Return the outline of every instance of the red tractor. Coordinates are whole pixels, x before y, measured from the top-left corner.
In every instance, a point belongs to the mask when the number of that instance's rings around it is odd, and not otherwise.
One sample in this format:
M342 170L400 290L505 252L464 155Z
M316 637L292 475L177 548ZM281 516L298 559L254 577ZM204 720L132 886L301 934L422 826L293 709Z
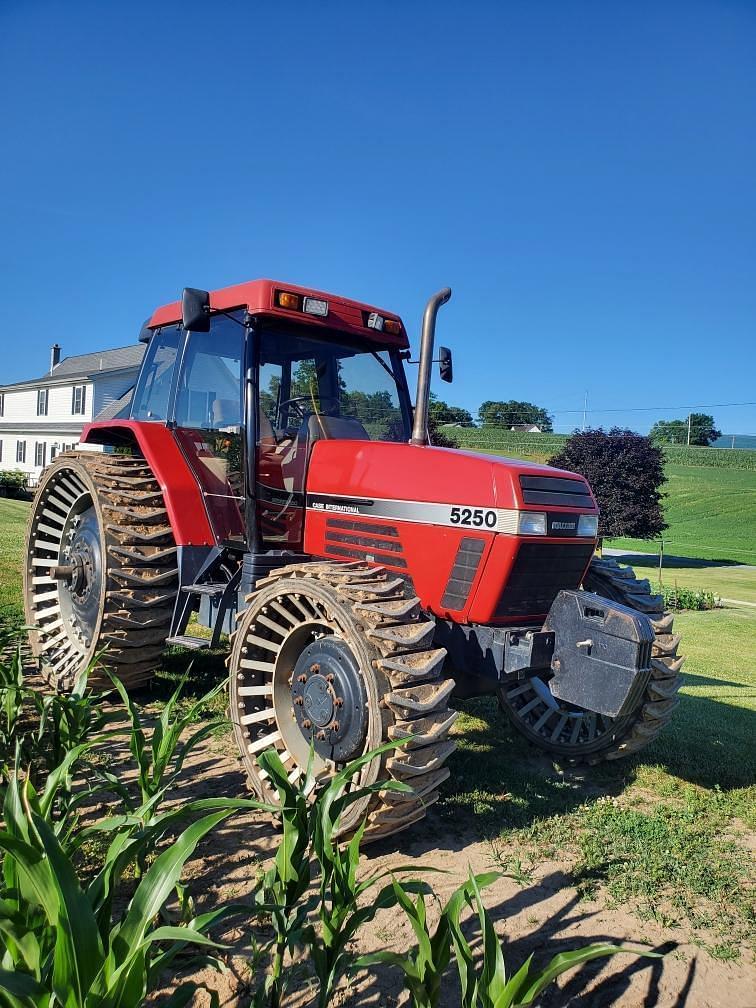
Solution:
M312 752L321 777L390 738L405 743L364 767L360 783L395 777L412 785L408 793L382 793L350 806L344 831L367 813L369 838L390 834L421 818L449 773L446 763L453 750L451 697L495 693L509 719L530 741L565 761L594 763L635 752L656 737L676 707L680 665L671 617L630 570L594 555L599 510L583 477L550 467L430 446L426 429L436 314L452 292L440 291L425 308L414 411L404 370L410 347L402 319L379 308L288 284L259 280L212 292L185 289L182 300L157 309L139 336L148 346L132 400L117 417L88 424L78 450L62 454L45 470L33 505L25 570L25 602L32 649L44 674L64 689L98 651L130 689L146 684L166 645L214 648L230 632L230 718L251 785L260 796L269 796L269 784L257 756L274 745L295 780ZM213 632L209 639L188 635L192 616ZM451 380L451 354L440 349L441 377Z

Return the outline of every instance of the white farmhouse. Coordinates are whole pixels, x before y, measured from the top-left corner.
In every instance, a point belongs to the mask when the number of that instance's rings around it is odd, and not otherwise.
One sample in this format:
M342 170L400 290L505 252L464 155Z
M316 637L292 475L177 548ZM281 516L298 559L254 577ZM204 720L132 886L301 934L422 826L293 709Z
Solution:
M60 359L60 347L56 343L51 349L51 370L40 378L8 385L0 385L0 470L19 470L27 474L29 484L34 485L44 467L60 452L78 444L83 426L101 413L112 417L128 404L138 373L145 347L141 344Z

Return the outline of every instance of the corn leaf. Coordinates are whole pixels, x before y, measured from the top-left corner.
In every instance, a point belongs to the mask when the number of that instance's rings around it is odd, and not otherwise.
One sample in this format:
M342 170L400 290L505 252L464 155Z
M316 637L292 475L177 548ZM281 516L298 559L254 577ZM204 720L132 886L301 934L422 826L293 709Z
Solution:
M560 953L553 957L545 969L535 976L516 1004L524 1006L532 1004L536 997L561 974L576 966L594 959L612 955L622 952L656 958L663 958L660 954L648 951L625 947L608 943L596 943L573 951Z

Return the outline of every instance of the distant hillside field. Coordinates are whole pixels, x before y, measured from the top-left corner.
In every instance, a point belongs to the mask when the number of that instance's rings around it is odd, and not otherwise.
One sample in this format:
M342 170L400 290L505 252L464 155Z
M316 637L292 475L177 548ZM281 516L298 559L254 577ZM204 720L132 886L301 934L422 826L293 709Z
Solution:
M462 428L445 424L441 430L461 448L538 462L545 462L560 451L568 435L552 434L526 434L493 428ZM669 463L691 467L711 467L756 471L756 451L724 448L710 448L679 446L667 446L662 448Z
M664 450L667 458L664 511L669 528L663 533L664 553L708 560L720 559L732 563L756 565L756 452L732 450L671 447ZM559 435L524 435L511 432L480 429L444 428L463 447L490 454L546 463L567 439ZM659 552L659 541L620 539L605 542L607 546L641 552Z
M665 553L705 559L723 559L756 566L756 474L746 471L667 465L668 481L664 489L667 495L664 505L665 515L669 527L663 534ZM658 542L623 539L606 542L610 546L650 552L658 550Z

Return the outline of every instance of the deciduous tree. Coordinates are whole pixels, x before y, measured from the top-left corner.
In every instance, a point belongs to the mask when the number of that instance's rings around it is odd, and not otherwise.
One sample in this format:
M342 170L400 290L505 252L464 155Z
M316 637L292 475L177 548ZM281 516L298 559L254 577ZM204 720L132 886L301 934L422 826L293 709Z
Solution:
M720 431L716 429L713 416L706 414L692 413L689 418L682 420L659 420L652 428L649 435L655 443L664 444L687 444L690 434L690 445L701 446L708 446L722 436Z
M550 464L586 476L600 507L599 535L607 537L652 538L667 528L662 509L662 486L666 479L664 472L662 451L651 439L626 429L613 428L608 431L593 429L575 433L567 441L560 452L550 460Z
M532 403L510 400L512 401L486 401L481 404L478 413L480 422L484 426L492 426L508 428L520 424L537 424L543 432L553 432L553 419L546 410Z

